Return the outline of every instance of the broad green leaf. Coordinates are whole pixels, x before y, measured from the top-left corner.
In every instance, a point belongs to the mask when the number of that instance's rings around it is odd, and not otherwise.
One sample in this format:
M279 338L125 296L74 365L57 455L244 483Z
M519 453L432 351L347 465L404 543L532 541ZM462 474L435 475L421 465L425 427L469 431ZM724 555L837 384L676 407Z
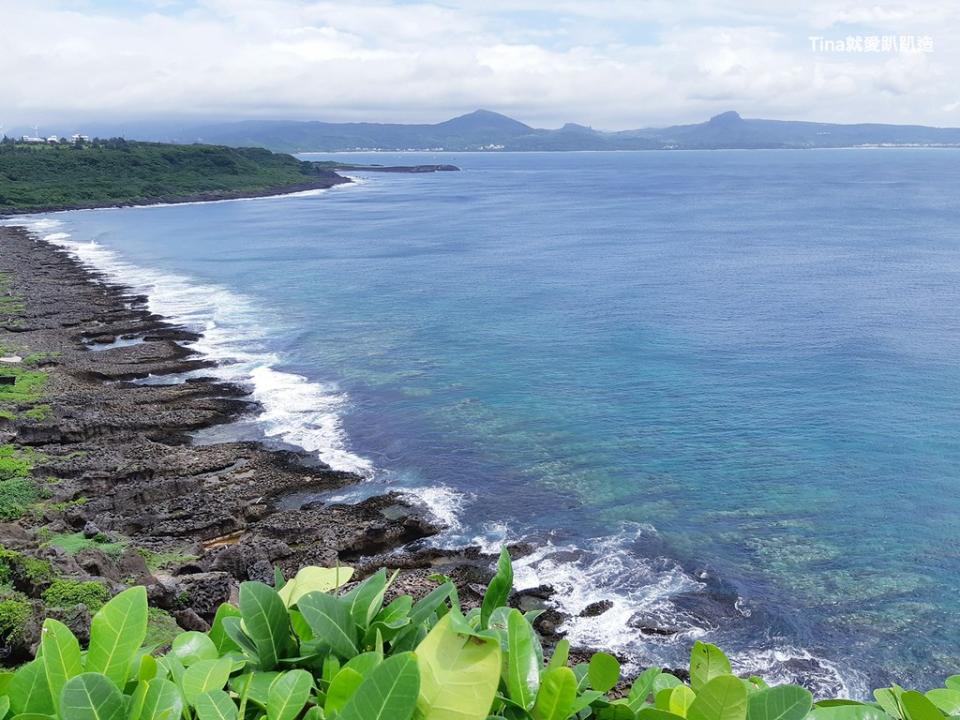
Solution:
M670 704L672 695L676 687L672 687L670 688L665 688L659 691L655 695L655 708L670 711Z
M152 655L146 654L141 656L136 680L141 681L149 681L157 676L159 669L157 661Z
M938 688L927 692L926 697L943 712L949 715L956 715L960 714L960 691L946 688Z
M343 667L352 669L358 672L362 677L366 677L373 669L383 661L383 657L374 651L370 651L356 656L347 662Z
M172 682L179 687L182 683L182 679L184 672L184 668L178 659L172 656L166 656L158 659L158 665L163 668L166 674Z
M506 683L510 698L522 708L529 711L535 702L540 682L540 666L534 647L534 631L518 609L511 609L507 621L507 672Z
M403 595L396 598L379 612L375 619L377 622L392 623L407 617L411 612L413 605L413 598L408 595Z
M747 691L740 679L731 675L722 675L715 677L700 688L696 693L696 698L689 708L687 714L688 720L745 720L747 710Z
M183 711L183 699L179 689L175 684L164 678L156 678L139 684L130 706L128 714L128 720L178 720Z
M960 691L960 674L956 674L948 677L945 681L945 687L956 690Z
M298 608L311 628L316 638L326 642L340 657L351 658L358 654L356 628L350 613L350 607L346 602L334 596L318 592L314 592L301 597L298 602Z
M30 662L17 669L7 689L10 699L10 704L16 714L52 715L55 711L53 705L53 698L50 694L50 687L47 683L47 674L43 667L43 660L38 659Z
M589 690L577 697L571 710L571 715L577 715L579 712L587 707L597 700L603 697L603 693L596 690Z
M594 713L598 720L636 720L636 715L627 703L626 699L619 699L607 705L596 709Z
M452 612L441 618L416 649L416 659L420 674L420 686L417 707L424 720L485 720L495 696L500 677L501 651L499 642L494 639L459 634L453 629Z
M59 713L61 720L123 720L125 713L125 701L117 686L106 676L98 672L87 672L76 676L67 681L62 690L60 697Z
M426 595L415 602L409 612L409 616L413 625L418 625L424 622L431 616L435 614L444 601L451 597L453 593L456 589L454 584L448 580L443 583Z
M588 677L591 687L604 693L612 689L620 679L620 664L613 656L603 652L597 652L591 657L588 668Z
M696 641L691 653L690 668L690 686L696 693L711 680L718 676L731 674L731 667L729 661L721 650L713 645Z
M402 618L397 620L387 623L378 620L373 622L369 627L364 634L362 644L365 646L370 646L375 644L378 632L382 642L392 642L410 623L409 618Z
M251 701L265 709L268 699L270 687L279 675L279 672L254 672L233 678L230 682L230 686L233 691L241 695L245 695Z
M647 700L653 690L654 682L657 677L662 673L659 667L650 667L641 673L634 682L628 695L627 703L635 712L639 710Z
M686 717L690 706L696 698L695 693L688 687L684 685L680 685L670 690L670 694L667 709L671 713L678 715L682 717Z
M244 630L241 617L227 616L222 619L221 626L225 635L227 636L227 641L239 648L242 653L259 662L259 654L256 646L253 641Z
M550 660L547 666L547 669L566 666L569 657L570 643L566 638L563 638L556 643Z
M178 635L174 640L169 654L176 656L184 666L188 667L200 660L214 660L219 658L220 654L215 643L207 634L189 630Z
M274 668L279 658L283 656L289 643L289 621L286 608L275 590L262 582L248 581L240 584L239 603L242 620L242 628L255 646L261 669L270 670Z
M360 585L342 597L349 605L354 624L364 629L368 627L381 608L387 585L386 571L382 569L368 578Z
M296 669L282 674L273 682L268 692L267 707L267 716L269 720L294 720L306 704L314 685L312 676L306 670Z
M748 720L803 720L812 709L813 699L811 693L804 688L792 685L782 685L761 690L750 695L748 702Z
M809 716L810 720L889 720L889 715L879 708L873 706L861 704L857 705L841 705L825 707L815 707Z
M412 653L402 653L392 657L377 665L363 681L339 715L339 720L409 720L417 707L420 684L417 660Z
M659 672L654 676L652 686L652 691L654 695L665 689L671 689L682 684L680 680L675 676L669 673Z
M411 650L417 643L418 634L422 632L427 621L436 615L438 610L448 598L454 598L456 591L456 586L450 581L446 581L415 603L409 613L410 624L398 634L393 643L393 651Z
M56 709L60 707L60 695L67 681L83 672L79 642L69 629L57 620L47 618L43 624L41 638L42 659L48 688Z
M577 696L577 680L572 670L566 667L560 667L545 672L541 680L540 687L531 714L535 720L566 720L570 715Z
M394 600L377 614L364 636L364 644L369 645L375 638L376 630L380 631L384 641L390 642L398 636L410 623L409 616L413 606L413 598L408 595L403 595Z
M874 696L877 702L885 712L894 718L901 718L902 714L897 696L891 688L881 688L874 691Z
M636 713L637 720L681 720L681 716L677 715L666 710L648 707L640 710Z
M222 658L218 660L202 660L195 663L184 671L182 679L181 689L188 704L192 706L201 694L221 689L225 686L232 670L232 661L228 658Z
M365 677L355 669L344 667L336 674L331 682L326 694L324 709L327 714L339 711L346 705L362 683Z
M235 704L228 694L222 690L214 690L203 693L196 698L195 707L196 715L198 720L238 720L238 710Z
M0 697L0 720L6 716L10 709L10 701L9 696L4 695Z
M217 610L208 635L221 655L229 651L242 651L241 647L235 642L231 638L226 632L223 626L224 619L228 617L241 617L240 610L234 606L228 603L222 603Z
M487 588L482 601L480 617L480 629L486 629L492 612L497 608L506 605L513 583L513 571L509 553L505 547L501 551L498 562L497 571Z
M277 593L286 607L290 607L298 603L301 598L310 592L329 592L338 588L349 582L354 572L353 568L343 566L335 568L311 567L301 568L295 577L288 581Z
M939 708L929 699L919 692L913 691L906 691L900 697L900 702L910 720L943 720L943 714Z
M92 620L89 647L86 662L86 670L103 673L118 687L123 687L129 675L135 657L146 636L148 615L146 589L140 585L119 593L98 611Z

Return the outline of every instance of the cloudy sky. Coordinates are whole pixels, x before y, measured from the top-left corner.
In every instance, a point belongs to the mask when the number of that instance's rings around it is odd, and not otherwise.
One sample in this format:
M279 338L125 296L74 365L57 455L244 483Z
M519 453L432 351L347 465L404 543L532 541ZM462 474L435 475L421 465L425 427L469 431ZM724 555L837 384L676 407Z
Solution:
M437 121L481 107L501 111L536 126L553 127L569 120L608 130L698 121L730 108L748 117L960 125L960 4L954 0L803 0L319 0L0 0L0 126L94 119L170 116L205 118L261 117L338 120Z

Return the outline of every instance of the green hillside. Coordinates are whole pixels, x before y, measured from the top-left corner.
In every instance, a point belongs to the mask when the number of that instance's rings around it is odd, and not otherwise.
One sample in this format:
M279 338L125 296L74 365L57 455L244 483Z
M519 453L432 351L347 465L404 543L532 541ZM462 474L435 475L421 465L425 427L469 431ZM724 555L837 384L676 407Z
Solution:
M129 141L115 139L81 144L29 144L4 141L0 146L0 213L26 212L40 210L239 197L315 187L327 187L347 181L334 172L317 167L285 154L276 154L260 148L235 148L207 145L178 145Z

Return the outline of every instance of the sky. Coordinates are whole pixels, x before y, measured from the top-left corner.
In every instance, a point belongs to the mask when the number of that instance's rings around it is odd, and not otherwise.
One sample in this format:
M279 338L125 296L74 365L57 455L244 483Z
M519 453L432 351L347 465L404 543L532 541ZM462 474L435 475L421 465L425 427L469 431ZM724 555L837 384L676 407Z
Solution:
M612 130L702 121L719 112L735 110L747 117L853 122L884 122L960 126L960 3L955 0L805 0L443 0L0 0L0 128L68 122L137 118L228 119L248 118L436 122L479 108L495 110L542 128L572 122Z

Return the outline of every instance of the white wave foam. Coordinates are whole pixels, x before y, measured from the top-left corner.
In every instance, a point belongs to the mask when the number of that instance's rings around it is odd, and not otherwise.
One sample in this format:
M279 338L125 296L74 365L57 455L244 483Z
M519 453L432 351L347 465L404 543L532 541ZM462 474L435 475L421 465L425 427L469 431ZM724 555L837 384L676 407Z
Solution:
M182 206L245 202L255 202L288 198L316 197L333 190L352 187L354 183L361 186L366 180L350 178L344 175L353 181L353 183L345 183L325 188L317 188L284 193L246 197L162 203L152 203L128 205L120 205L92 208L70 209L51 211L51 214L86 212L99 212L121 210L141 210ZM38 232L60 225L60 221L50 218L35 219L29 218L15 217L6 219L2 224L24 226Z
M420 501L428 509L430 513L444 524L446 528L445 534L456 533L462 529L461 516L465 505L473 498L468 494L455 491L446 486L438 485L419 488L401 490L401 493Z
M331 386L312 382L303 377L276 369L282 359L265 349L267 339L262 316L247 298L222 287L197 283L190 278L144 268L125 261L116 253L94 241L80 242L73 240L68 232L44 233L43 239L64 249L85 265L147 297L149 310L203 335L198 341L185 344L217 363L216 367L201 373L249 386L263 410L256 420L266 435L314 453L334 469L369 475L373 469L369 461L349 451L339 415L347 403L347 397ZM63 226L59 220L44 219L17 222L39 233Z
M673 563L656 563L629 553L624 548L644 534L654 531L648 526L629 525L612 536L593 539L582 547L547 543L515 562L515 584L520 589L546 584L554 588L553 602L559 610L570 617L563 627L571 644L592 647L600 647L636 660L663 661L667 658L648 657L652 649L647 642L641 654L639 646L640 631L630 626L630 619L639 612L655 610L670 597L679 593L701 589L702 585ZM608 601L613 604L608 610L594 617L581 617L579 613L597 601ZM703 633L702 629L691 626L670 639L675 642L687 642Z
M653 664L669 667L685 667L689 656L689 649L696 638L728 645L724 627L710 627L701 619L680 610L671 600L679 594L702 592L707 586L674 562L665 558L642 558L628 549L636 540L656 530L646 525L626 525L613 535L594 539L580 545L541 544L533 553L514 562L515 585L519 590L549 584L554 590L551 603L570 618L562 628L572 645L604 649L626 657L628 672ZM802 682L821 696L861 697L868 691L865 678L803 648L795 647L777 638L770 638L757 650L746 650L730 655L735 671L741 674L759 674L771 683ZM636 616L646 619L645 624L669 626L675 633L667 635L643 635L631 620ZM595 617L581 617L581 612L597 601L610 601L611 607ZM751 611L739 600L735 609L744 617L749 617Z
M760 675L770 684L803 684L818 697L836 697L858 699L868 698L869 692L869 682L864 674L848 668L841 669L838 665L810 652L806 649L785 644L759 650L755 650L729 655L733 671L741 675Z

